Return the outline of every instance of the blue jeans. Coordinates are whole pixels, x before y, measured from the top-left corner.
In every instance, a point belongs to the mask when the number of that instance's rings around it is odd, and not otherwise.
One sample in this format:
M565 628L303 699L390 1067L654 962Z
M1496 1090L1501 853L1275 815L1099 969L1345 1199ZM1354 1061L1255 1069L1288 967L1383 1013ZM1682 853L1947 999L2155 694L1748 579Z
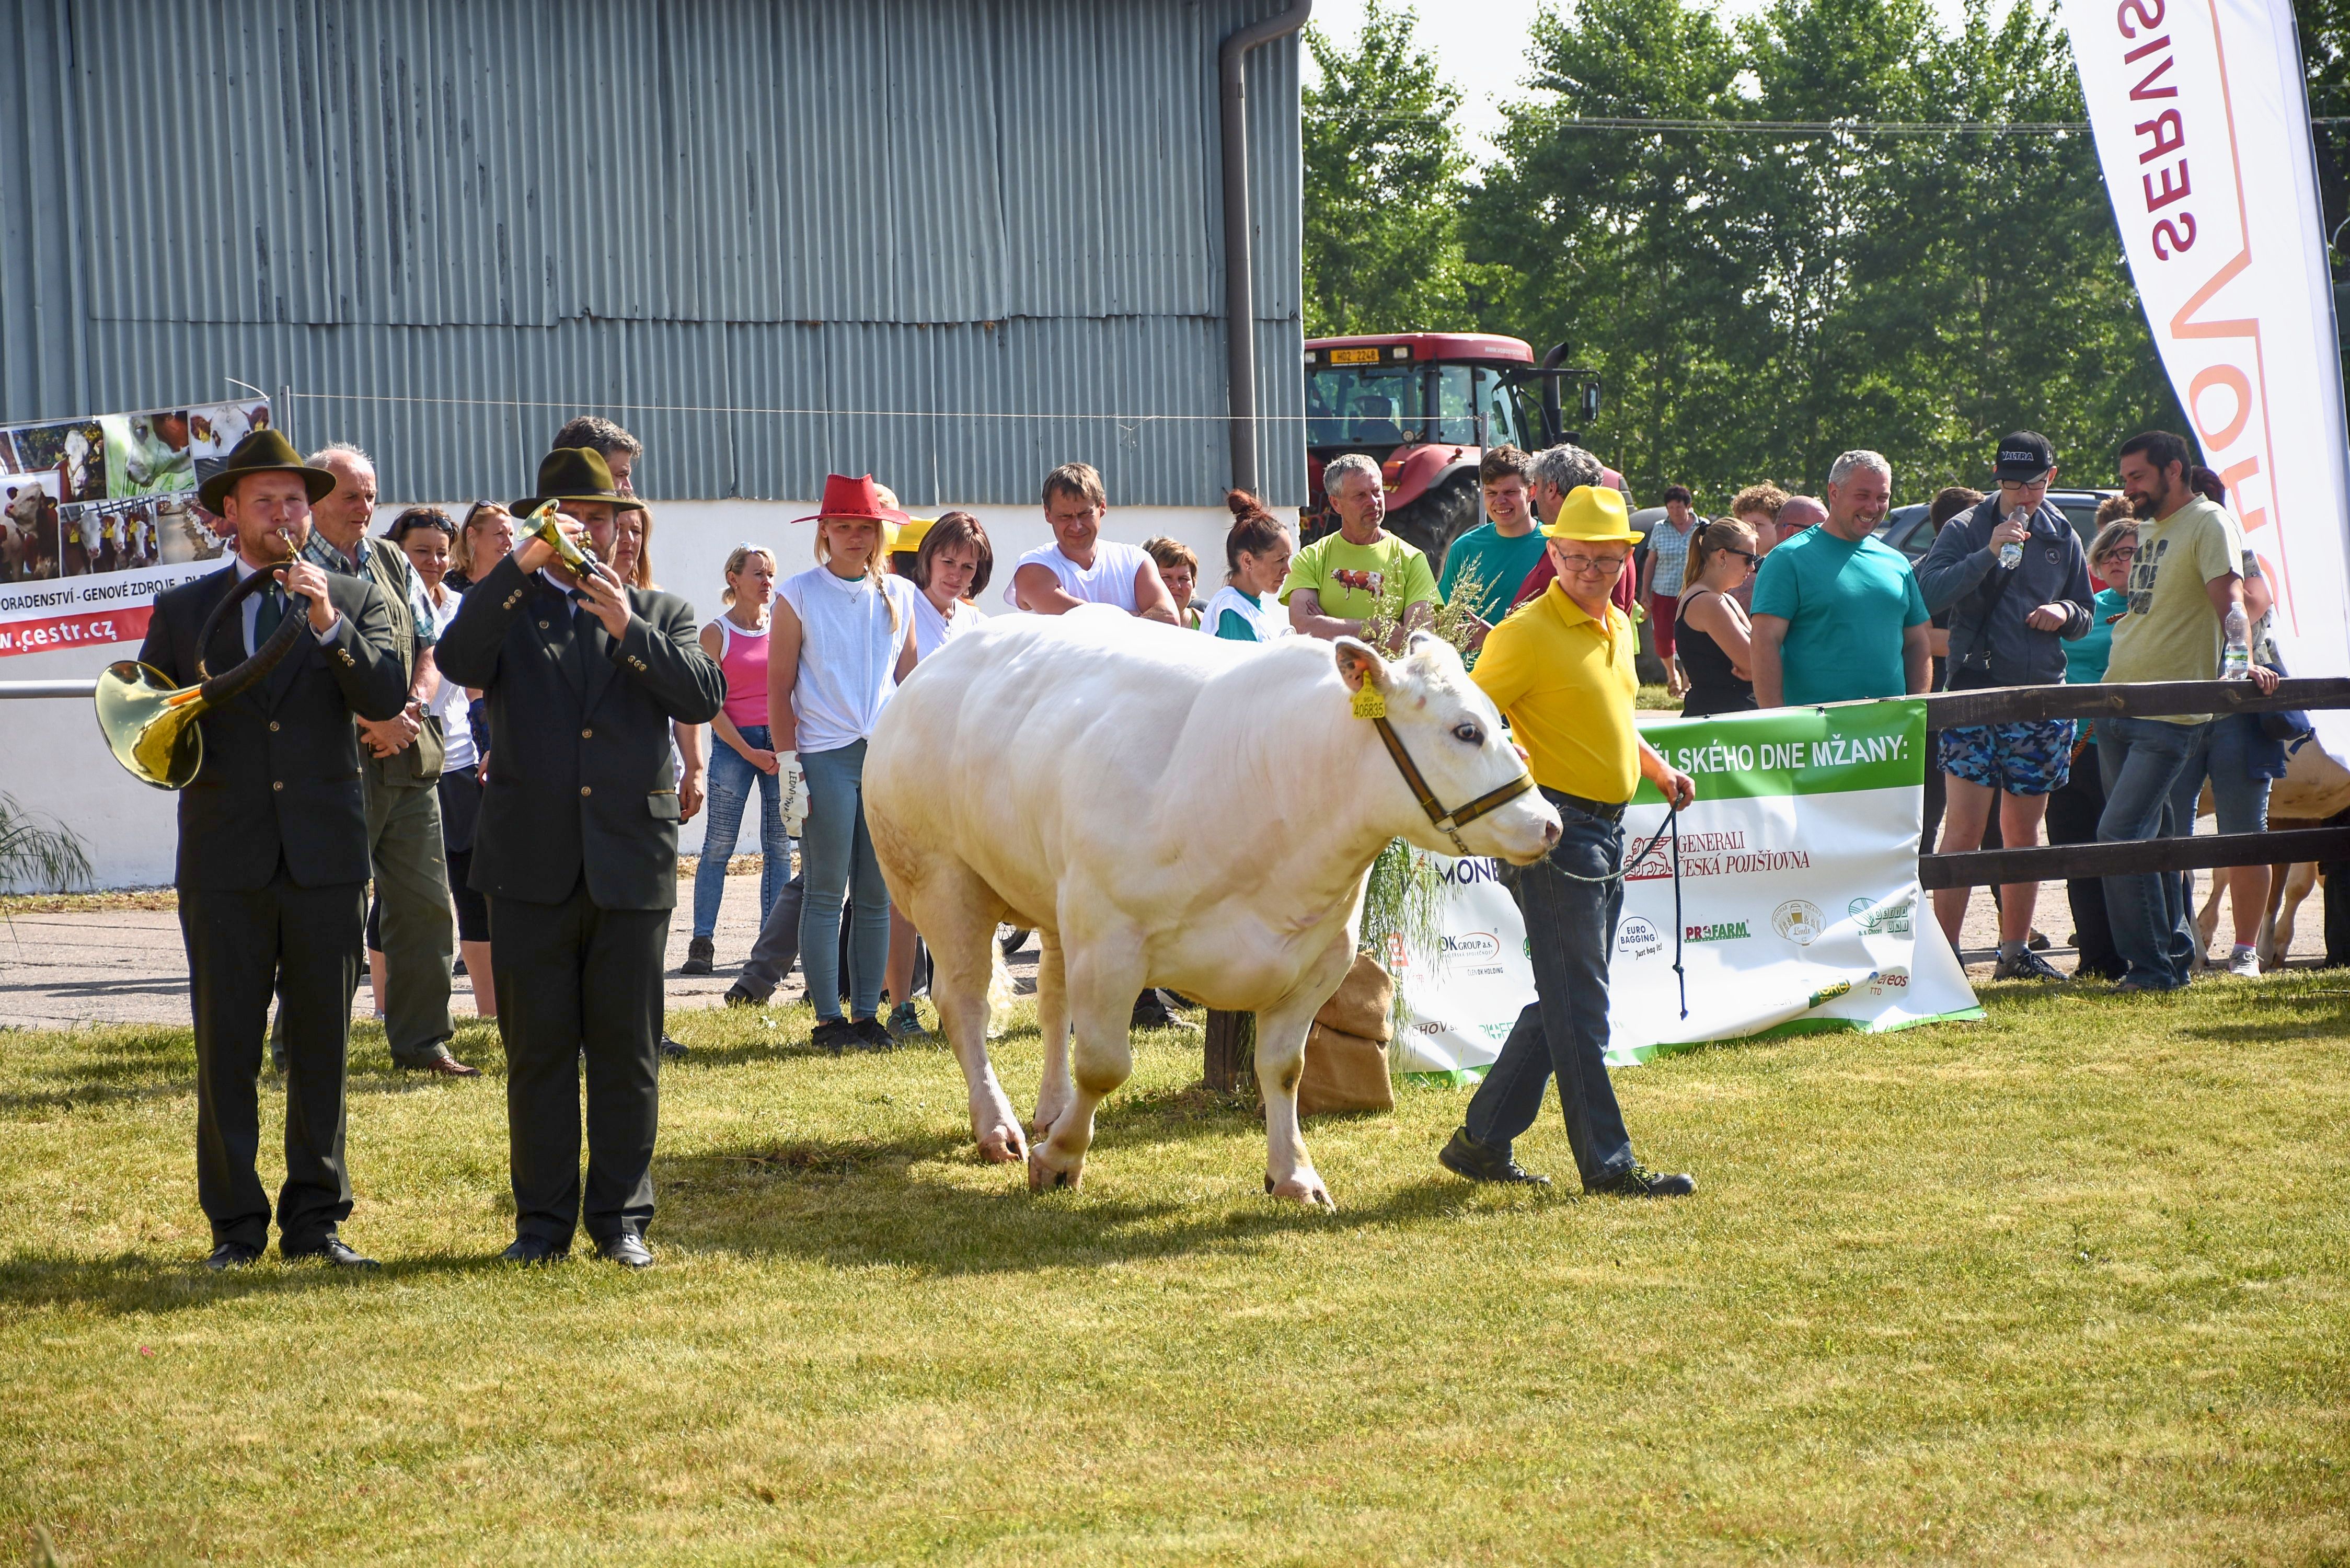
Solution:
M807 776L809 812L800 842L805 884L799 938L800 960L809 996L820 1022L840 1018L839 932L845 901L850 908L849 981L852 1017L866 1018L878 1012L888 952L889 898L867 827L862 806L861 774L868 743L860 740L847 747L799 756Z
M760 907L762 921L773 907L789 870L788 849L780 813L780 781L776 774L764 774L713 733L713 753L708 770L708 816L693 895L693 937L707 938L713 936L723 894L726 867L737 844L742 818L754 786L761 797L760 837L762 857ZM752 747L764 750L773 744L767 726L743 726L738 732Z
M1580 881L1560 873L1596 879L1618 869L1623 850L1621 824L1586 814L1545 787L1544 794L1559 812L1564 832L1546 858L1519 872L1513 892L1524 916L1538 999L1526 1006L1468 1107L1465 1122L1470 1137L1487 1148L1506 1156L1513 1140L1537 1119L1550 1078L1556 1076L1569 1141L1586 1189L1596 1189L1634 1166L1633 1151L1605 1064L1608 1038L1607 963L1622 907L1622 880Z
M2097 722L2098 763L2107 798L2096 832L2098 842L2129 842L2189 835L2210 723L2179 724L2154 719L2101 717ZM2137 873L2102 878L2116 950L2126 965L2126 982L2160 991L2187 985L2196 946L2190 928L2186 878L2176 873Z

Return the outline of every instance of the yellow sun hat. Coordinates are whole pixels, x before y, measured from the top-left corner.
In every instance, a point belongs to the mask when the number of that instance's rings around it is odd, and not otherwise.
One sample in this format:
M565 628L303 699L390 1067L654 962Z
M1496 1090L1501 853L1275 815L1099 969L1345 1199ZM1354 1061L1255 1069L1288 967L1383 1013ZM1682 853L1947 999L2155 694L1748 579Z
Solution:
M1588 543L1636 544L1646 535L1630 528L1628 510L1622 493L1610 486L1579 486L1569 492L1562 503L1556 520L1540 530L1545 537Z
M895 526L889 546L892 553L917 551L937 519L910 518L908 522Z

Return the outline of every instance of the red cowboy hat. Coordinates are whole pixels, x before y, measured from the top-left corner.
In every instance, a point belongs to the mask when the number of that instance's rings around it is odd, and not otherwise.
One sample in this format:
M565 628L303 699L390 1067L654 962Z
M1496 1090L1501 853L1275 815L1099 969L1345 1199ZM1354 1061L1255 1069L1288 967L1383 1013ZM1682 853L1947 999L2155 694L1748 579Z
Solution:
M836 474L827 475L818 513L790 521L794 522L829 519L862 519L896 526L910 522L910 514L903 511L884 507L879 503L874 480L869 473L855 478Z

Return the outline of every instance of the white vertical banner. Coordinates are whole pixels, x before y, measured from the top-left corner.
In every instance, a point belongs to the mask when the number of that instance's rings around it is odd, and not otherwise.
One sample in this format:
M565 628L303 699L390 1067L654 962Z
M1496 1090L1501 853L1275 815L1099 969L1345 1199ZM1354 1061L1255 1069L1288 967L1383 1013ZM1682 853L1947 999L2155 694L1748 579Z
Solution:
M2207 460L2227 483L2230 501L2279 597L2273 630L2289 670L2299 677L2350 675L2350 513L2340 367L2305 88L2290 0L2064 0L2072 47L2116 222L2155 343ZM2314 713L2322 743L2337 757L2350 756L2350 711Z

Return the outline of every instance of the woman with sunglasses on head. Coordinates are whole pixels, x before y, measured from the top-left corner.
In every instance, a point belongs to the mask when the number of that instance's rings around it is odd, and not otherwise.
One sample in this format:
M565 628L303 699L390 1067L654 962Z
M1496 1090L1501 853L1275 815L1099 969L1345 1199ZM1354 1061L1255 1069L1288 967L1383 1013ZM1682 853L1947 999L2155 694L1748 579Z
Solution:
M1690 537L1676 614L1675 633L1677 654L1688 680L1682 711L1687 718L1754 710L1757 706L1751 670L1751 624L1747 611L1734 594L1751 580L1760 558L1755 532L1749 524L1733 518L1700 524Z
M515 519L505 507L489 501L477 501L469 508L449 547L449 570L444 580L449 588L463 593L515 548Z

